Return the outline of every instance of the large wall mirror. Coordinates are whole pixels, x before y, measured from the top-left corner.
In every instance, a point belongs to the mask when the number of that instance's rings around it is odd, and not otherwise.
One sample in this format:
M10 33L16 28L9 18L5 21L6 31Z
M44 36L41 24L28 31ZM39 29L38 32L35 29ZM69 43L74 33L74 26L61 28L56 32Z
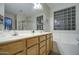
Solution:
M44 21L47 19L49 19L48 16L49 16L49 12L47 12L47 11L46 7L47 9L46 5L45 5L42 3L0 3L0 30L43 30L46 28L43 28L47 26L45 26L46 24L44 23L48 23Z
M4 29L13 30L13 29L18 30L43 30L43 24L42 19L43 21L43 14L42 16L43 13L43 9L37 9L37 7L33 5L36 5L32 3L5 3L5 23L4 21L5 25ZM40 22L41 20L41 24L39 25L36 23ZM41 16L39 16L40 14ZM38 5L38 4L37 3L37 5ZM41 6L41 8L42 8L42 7Z

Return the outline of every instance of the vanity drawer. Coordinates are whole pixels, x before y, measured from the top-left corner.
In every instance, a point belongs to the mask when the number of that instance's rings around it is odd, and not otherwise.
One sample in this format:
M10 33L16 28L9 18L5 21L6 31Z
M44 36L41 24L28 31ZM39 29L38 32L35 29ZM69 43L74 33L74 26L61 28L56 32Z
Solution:
M44 41L40 43L40 49L41 47L46 45L46 41Z
M47 39L46 38L45 36L40 36L40 42Z
M27 47L29 47L33 45L38 43L38 37L34 37L34 38L27 39Z
M6 54L16 54L21 51L25 49L25 40L21 40L21 41L14 42L3 45L0 45L0 52Z
M42 55L46 50L46 46L45 46L41 48L40 51L40 55Z

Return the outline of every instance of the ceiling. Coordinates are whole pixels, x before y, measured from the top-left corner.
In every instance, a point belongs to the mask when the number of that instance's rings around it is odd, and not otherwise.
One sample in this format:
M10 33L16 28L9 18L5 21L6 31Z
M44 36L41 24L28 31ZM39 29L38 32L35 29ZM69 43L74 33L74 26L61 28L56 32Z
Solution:
M73 6L77 3L47 3L47 4L49 8L54 10L54 8L56 12L56 8L58 10L59 9L60 11L63 7L63 9L69 7Z
M23 14L27 16L32 16L32 15L35 15L38 14L44 11L43 10L36 10L33 8L34 6L33 3L7 3L5 4L5 11L6 13L11 13L11 14ZM62 8L66 8L66 7L72 6L72 5L76 5L74 3L45 3L45 4L47 4L47 6L49 7L49 9L53 9L54 10L55 9L56 12L56 9L58 10L58 9L60 10L60 9L62 9ZM42 4L42 3L41 3ZM44 4L44 3L43 3ZM43 6L43 5L42 5Z
M27 16L31 16L39 13L43 11L41 10L36 10L32 7L34 7L33 3L6 3L5 6L5 11L6 13L15 14L23 14Z

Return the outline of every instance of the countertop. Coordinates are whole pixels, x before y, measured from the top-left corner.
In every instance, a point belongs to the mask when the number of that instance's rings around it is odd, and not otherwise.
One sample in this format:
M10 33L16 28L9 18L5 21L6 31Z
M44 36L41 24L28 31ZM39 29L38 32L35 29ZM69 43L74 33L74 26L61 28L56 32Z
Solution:
M5 34L7 35L5 36L0 36L0 44L2 44L10 42L16 41L24 39L33 38L31 37L39 36L47 34L50 34L52 32L44 32L42 33L32 33L28 34L30 33L19 34L15 36Z

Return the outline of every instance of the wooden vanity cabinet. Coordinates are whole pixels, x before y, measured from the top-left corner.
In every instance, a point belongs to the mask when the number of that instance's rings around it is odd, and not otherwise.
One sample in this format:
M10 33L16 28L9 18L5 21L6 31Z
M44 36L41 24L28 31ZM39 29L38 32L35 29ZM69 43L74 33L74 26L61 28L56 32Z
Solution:
M25 45L26 45L25 40L19 40L21 41L12 42L1 45L0 46L0 54L15 55L21 53L22 54L26 54L26 52L22 53L26 48Z
M51 34L44 34L46 35L41 35L29 38L24 39L11 42L6 43L4 44L0 44L0 54L3 55L44 55L49 54L49 53L52 49L51 38Z

